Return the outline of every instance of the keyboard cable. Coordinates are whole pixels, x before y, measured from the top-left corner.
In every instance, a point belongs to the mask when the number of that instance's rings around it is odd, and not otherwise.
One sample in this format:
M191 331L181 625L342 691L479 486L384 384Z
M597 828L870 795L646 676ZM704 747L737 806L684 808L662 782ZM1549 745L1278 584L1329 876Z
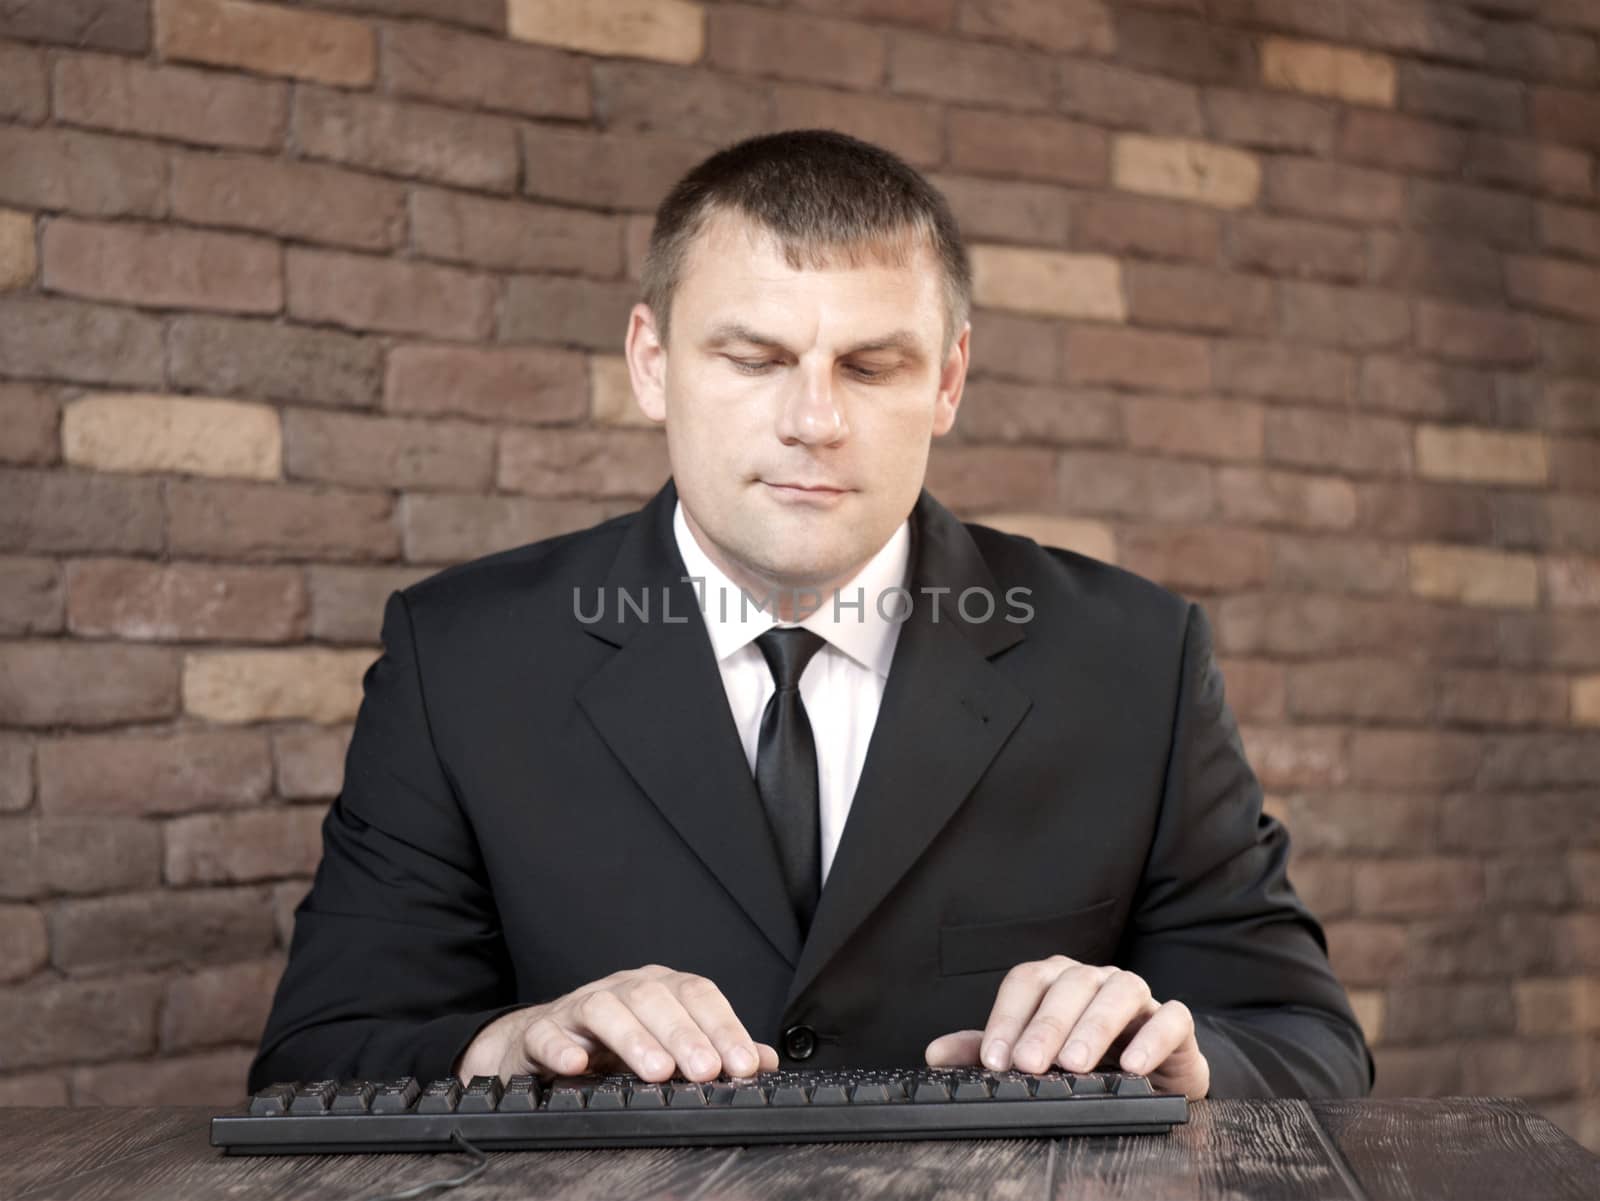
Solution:
M486 1152L471 1143L457 1131L451 1132L451 1141L459 1145L462 1151L476 1159L475 1165L465 1172L455 1177L429 1182L410 1187L398 1192L371 1197L365 1201L408 1201L434 1191L451 1189L475 1179L488 1169L490 1161Z

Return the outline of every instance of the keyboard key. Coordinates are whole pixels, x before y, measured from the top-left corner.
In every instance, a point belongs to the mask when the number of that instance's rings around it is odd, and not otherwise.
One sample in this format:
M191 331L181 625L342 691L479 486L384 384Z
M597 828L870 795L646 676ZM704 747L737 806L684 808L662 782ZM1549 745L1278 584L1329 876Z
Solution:
M986 1100L991 1097L993 1089L993 1082L986 1077L976 1076L959 1081L956 1086L953 1098L958 1101L969 1100Z
M1032 1097L1032 1077L1016 1071L1006 1071L997 1076L993 1098L1000 1100L1025 1100Z
M496 1111L502 1094L501 1082L497 1076L474 1076L465 1091L461 1093L457 1111L463 1113L483 1113Z
M290 1106L290 1113L297 1115L320 1115L326 1112L338 1086L337 1082L332 1080L323 1080L304 1084L297 1088Z
M854 1085L851 1097L852 1103L859 1104L887 1103L891 1097L888 1085L883 1081L862 1080Z
M453 1077L432 1081L424 1091L416 1106L416 1113L455 1113L461 1093L461 1087L459 1081Z
M611 1110L627 1108L628 1087L623 1081L607 1079L594 1086L588 1097L588 1108L598 1110Z
M666 1098L662 1084L654 1082L635 1083L628 1093L627 1103L628 1109L657 1109L666 1108Z
M422 1092L419 1083L412 1077L407 1076L379 1084L376 1088L370 1111L375 1114L389 1114L410 1112Z
M802 1080L794 1080L781 1083L774 1087L770 1101L771 1106L803 1106L809 1104L809 1086Z
M940 1077L933 1077L923 1080L916 1085L912 1100L917 1103L936 1102L947 1102L951 1100L951 1090L947 1079Z
M1069 1079L1059 1073L1052 1073L1038 1076L1035 1082L1034 1091L1035 1098L1045 1100L1064 1099L1072 1095Z
M277 1116L286 1113L295 1095L295 1088L294 1084L280 1083L267 1086L255 1093L251 1100L249 1110L250 1116Z
M1098 1095L1106 1095L1108 1091L1107 1082L1104 1076L1098 1073L1085 1073L1083 1074L1074 1074L1071 1079L1071 1091L1073 1096Z
M1153 1086L1147 1076L1124 1074L1118 1077L1112 1090L1115 1096L1154 1096Z
M557 1111L580 1110L586 1107L589 1094L593 1086L586 1085L581 1078L561 1077L554 1080L547 1103L547 1109Z
M499 1112L533 1112L539 1108L540 1090L537 1078L531 1075L518 1075L510 1078L506 1084L499 1108Z
M849 1084L843 1080L835 1080L816 1084L811 1097L811 1105L846 1105L850 1103Z
M670 1087L669 1106L673 1108L705 1108L707 1104L706 1090L704 1084L695 1082L673 1082Z
M757 1081L737 1083L732 1099L732 1106L737 1108L754 1107L766 1107L769 1102L769 1087L764 1083Z
M331 1109L333 1113L367 1113L376 1089L371 1082L357 1082L353 1081L340 1084L336 1092Z

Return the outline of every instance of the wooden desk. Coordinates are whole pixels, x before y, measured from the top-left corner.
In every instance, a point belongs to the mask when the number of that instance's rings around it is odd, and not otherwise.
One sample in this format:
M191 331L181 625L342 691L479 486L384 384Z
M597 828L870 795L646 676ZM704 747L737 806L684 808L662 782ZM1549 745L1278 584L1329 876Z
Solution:
M1285 1201L1448 1198L1593 1201L1600 1196L1600 1161L1520 1100L1488 1098L1349 1101L1213 1101L1191 1105L1190 1122L1166 1135L972 1141L938 1141L493 1153L487 1171L463 1187L424 1195L454 1201L525 1198L674 1198L680 1201L935 1198L1198 1198ZM0 1197L8 1201L199 1201L225 1197L350 1201L457 1174L468 1165L463 1156L402 1154L229 1157L209 1145L210 1108L0 1108Z

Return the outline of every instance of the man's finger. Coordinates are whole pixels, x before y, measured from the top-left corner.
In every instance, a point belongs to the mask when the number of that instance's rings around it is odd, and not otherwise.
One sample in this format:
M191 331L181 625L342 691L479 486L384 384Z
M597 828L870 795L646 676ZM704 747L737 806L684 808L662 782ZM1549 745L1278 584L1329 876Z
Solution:
M1176 1000L1169 1000L1158 1007L1124 1049L1119 1062L1125 1071L1147 1073L1157 1068L1194 1036L1194 1025L1191 1013L1186 1005Z
M1062 1066L1073 1071L1090 1071L1100 1061L1115 1040L1130 1023L1153 1012L1156 1008L1147 983L1136 973L1114 970L1071 1026L1060 1056Z
M974 1065L979 1062L979 1050L984 1034L983 1030L963 1030L944 1035L933 1040L925 1050L925 1060L928 1066L937 1067L964 1066Z
M713 1075L719 1068L731 1075L749 1076L757 1073L759 1058L754 1042L723 993L714 984L702 977L689 977L677 988L677 996L690 1017L709 1038L720 1062L710 1068Z
M1045 991L1018 1034L1013 1059L1015 1066L1024 1071L1038 1073L1047 1071L1061 1051L1070 1030L1112 969L1078 963L1064 970ZM991 1029L996 1025L996 1018L991 1016Z
M1082 966L1064 957L1054 957L1047 960L1026 962L1011 969L1002 980L984 1030L980 1048L980 1061L991 1070L1004 1070L1013 1066L1013 1054L1023 1030L1038 1008L1041 999L1062 972Z

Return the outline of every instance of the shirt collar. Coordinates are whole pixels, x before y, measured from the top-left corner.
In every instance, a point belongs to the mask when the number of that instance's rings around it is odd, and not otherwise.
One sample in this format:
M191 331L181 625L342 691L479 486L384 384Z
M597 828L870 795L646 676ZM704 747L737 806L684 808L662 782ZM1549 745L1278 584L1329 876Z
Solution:
M904 588L909 555L910 536L909 517L852 579L839 588L837 599L830 597L798 625L811 630L863 666L887 678L899 623L893 619L909 607L905 599L882 595L891 589ZM759 596L746 601L740 588L710 559L689 529L680 500L675 502L673 525L675 538L688 575L704 582L696 587L716 659L721 661L778 623L773 614L758 606Z

